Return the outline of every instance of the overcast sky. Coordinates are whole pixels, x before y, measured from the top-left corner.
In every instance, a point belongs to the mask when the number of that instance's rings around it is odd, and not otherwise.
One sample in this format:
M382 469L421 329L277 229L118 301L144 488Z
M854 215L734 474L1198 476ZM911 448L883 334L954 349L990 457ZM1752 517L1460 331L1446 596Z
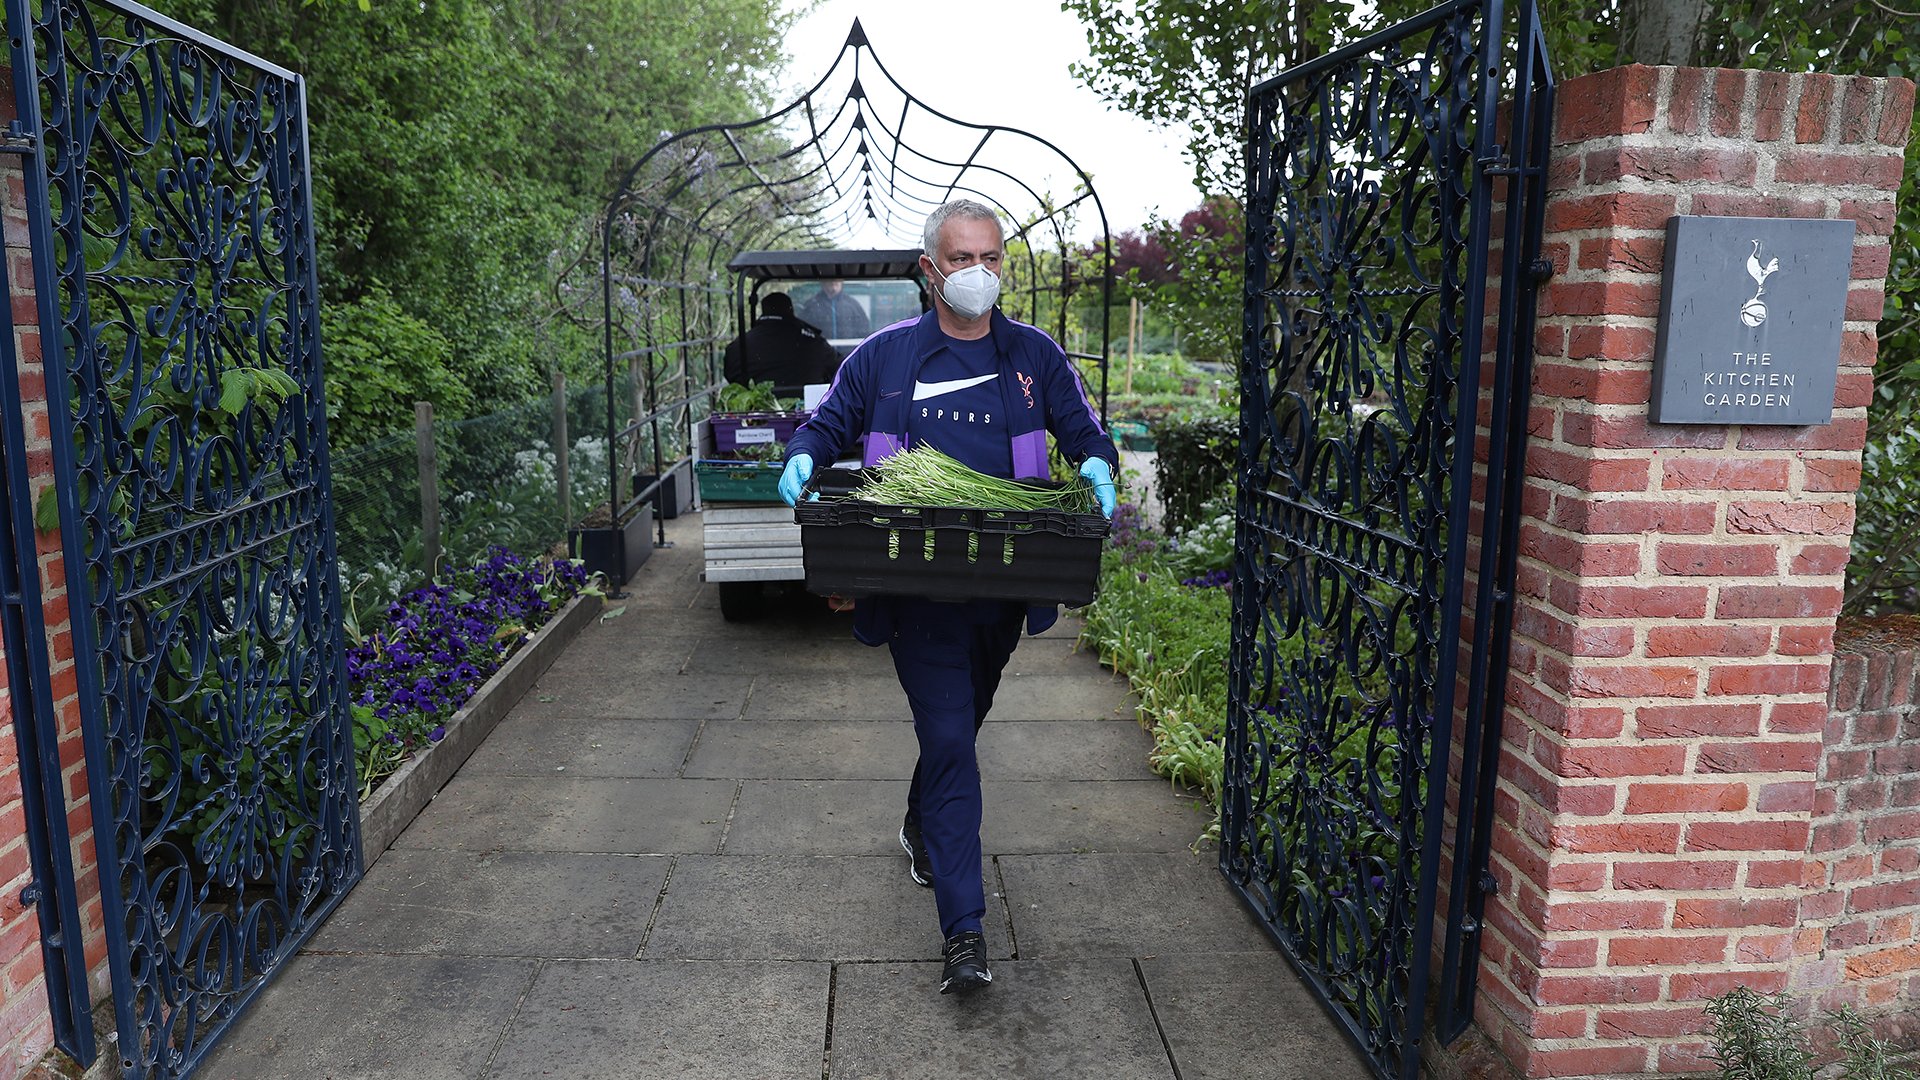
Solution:
M1153 211L1176 218L1199 201L1183 156L1184 130L1161 129L1110 107L1068 71L1068 64L1087 58L1086 34L1077 19L1059 10L1056 0L821 0L787 38L789 61L782 106L824 76L858 15L879 61L917 98L958 120L1023 128L1055 144L1091 175L1113 232L1139 227ZM1073 191L1075 176L1055 155L1034 144L1002 139L996 142L1006 167L1037 189L1063 201ZM1083 238L1098 231L1098 218L1083 214L1075 231ZM923 126L909 129L908 139L935 137ZM958 156L963 157L972 143L962 139ZM889 114L876 92L875 105L883 115Z

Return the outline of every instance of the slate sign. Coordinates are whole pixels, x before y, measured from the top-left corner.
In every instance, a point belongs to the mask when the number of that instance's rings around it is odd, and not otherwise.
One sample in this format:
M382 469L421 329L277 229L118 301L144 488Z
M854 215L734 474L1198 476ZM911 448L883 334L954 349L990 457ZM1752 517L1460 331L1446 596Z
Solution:
M1676 216L1668 220L1662 300L1653 370L1652 421L1660 423L1815 425L1831 421L1855 226L1854 221L1724 217Z

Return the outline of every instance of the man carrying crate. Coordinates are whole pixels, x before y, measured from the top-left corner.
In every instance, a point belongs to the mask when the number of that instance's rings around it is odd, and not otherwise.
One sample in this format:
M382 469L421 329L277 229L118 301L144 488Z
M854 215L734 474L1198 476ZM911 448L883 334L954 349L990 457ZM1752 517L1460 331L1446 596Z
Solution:
M964 198L941 206L926 221L920 265L933 282L934 308L920 317L885 327L862 343L841 366L814 416L791 437L779 491L789 505L798 502L817 461L831 462L864 433L864 465L873 466L910 445L930 445L982 473L1008 478L1046 478L1049 435L1093 486L1104 515L1114 513L1116 452L1062 348L1041 330L1010 320L996 310L1005 235L992 209ZM981 935L986 898L981 877L982 798L975 741L1023 625L1037 635L1055 622L1058 609L998 601L937 602L920 598L884 596L861 601L855 612L855 636L867 645L887 644L911 708L920 749L899 837L916 883L933 888L944 939L941 993L979 989L992 981Z

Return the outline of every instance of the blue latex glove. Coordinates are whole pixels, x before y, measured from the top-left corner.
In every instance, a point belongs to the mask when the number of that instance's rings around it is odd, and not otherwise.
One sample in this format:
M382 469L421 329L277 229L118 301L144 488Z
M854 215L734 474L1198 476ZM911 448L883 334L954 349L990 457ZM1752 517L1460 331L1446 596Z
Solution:
M810 454L798 453L788 460L778 484L778 491L782 499L790 506L795 505L813 472L814 463Z
M1079 475L1091 483L1101 511L1109 521L1113 517L1117 503L1117 492L1111 468L1104 459L1096 456L1090 456L1083 463L1079 470Z

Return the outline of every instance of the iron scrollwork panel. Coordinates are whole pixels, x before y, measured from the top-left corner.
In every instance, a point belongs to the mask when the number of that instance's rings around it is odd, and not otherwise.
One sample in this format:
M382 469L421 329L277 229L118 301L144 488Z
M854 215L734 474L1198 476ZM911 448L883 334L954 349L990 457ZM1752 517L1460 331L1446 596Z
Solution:
M328 473L304 92L300 79L130 3L8 0L16 72L31 72L41 149L28 189L40 282L43 324L65 378L48 378L56 468L103 897L122 1058L130 1078L184 1077L360 874L357 807Z
M1250 117L1247 287L1229 726L1221 866L1383 1076L1415 1075L1431 951L1445 762L1452 724L1470 459L1474 414L1485 234L1474 188L1486 63L1482 50L1487 10L1462 1L1271 81L1253 92Z

